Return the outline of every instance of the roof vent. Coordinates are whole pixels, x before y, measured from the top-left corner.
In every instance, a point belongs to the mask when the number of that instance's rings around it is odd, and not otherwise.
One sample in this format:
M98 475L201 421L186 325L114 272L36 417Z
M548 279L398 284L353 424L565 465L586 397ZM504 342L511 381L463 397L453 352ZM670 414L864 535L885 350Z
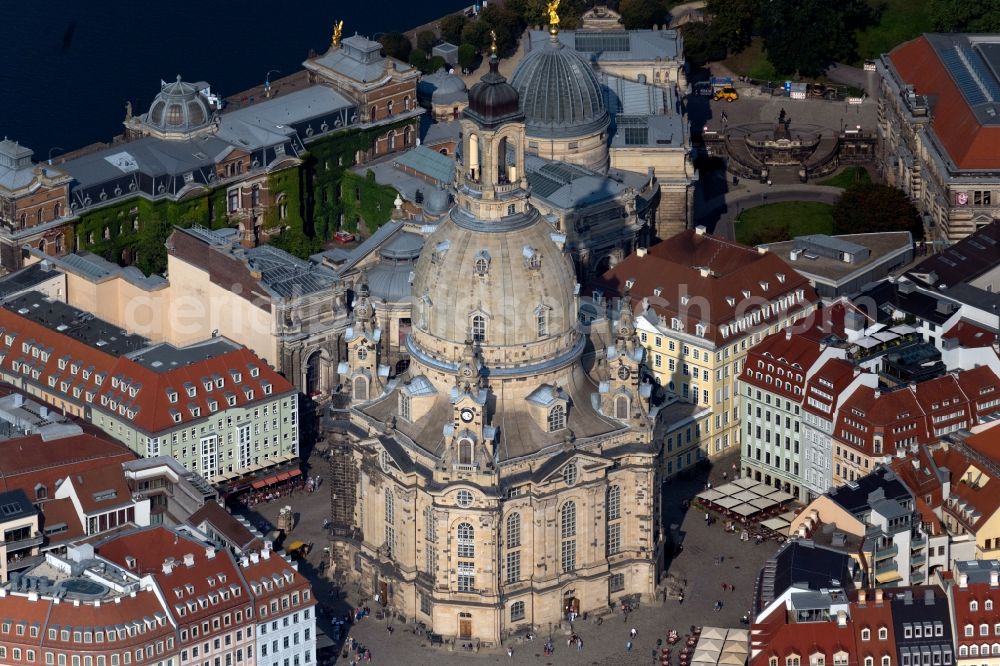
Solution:
M695 233L700 236L706 235L707 231L707 228L703 225L699 225L695 227Z
M194 553L188 553L184 555L183 561L185 566L190 567L194 566Z

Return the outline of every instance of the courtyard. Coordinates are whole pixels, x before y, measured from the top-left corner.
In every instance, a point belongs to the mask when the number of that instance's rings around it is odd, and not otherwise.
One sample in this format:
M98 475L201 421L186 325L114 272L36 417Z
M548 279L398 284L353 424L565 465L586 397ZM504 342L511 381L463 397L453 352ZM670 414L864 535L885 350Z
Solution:
M718 460L710 471L664 483L662 491L664 526L669 535L672 524L681 537L682 551L667 565L666 574L684 588L684 603L672 598L651 603L643 600L639 608L625 617L619 609L598 619L592 616L578 618L570 628L569 624L536 627L537 638L477 652L431 645L423 634L394 618L376 619L374 601L359 599L355 589L337 590L324 575L325 520L330 506L327 462L315 454L303 468L304 474L325 478L319 489L311 493L303 491L266 504L261 504L246 512L252 521L275 524L281 507L289 504L297 517L295 529L285 537L285 544L297 539L315 546L298 568L309 578L322 605L331 611L319 614L320 629L332 638L331 614L342 617L354 607L367 602L374 613L349 628L348 635L371 650L374 663L451 664L486 663L593 664L650 664L659 652L658 639L665 644L667 630L676 629L683 638L693 626L741 627L740 619L750 608L755 578L766 560L778 547L773 541L757 545L741 542L737 534L726 533L720 521L707 526L702 512L683 505L710 483L714 486L725 483L724 472L730 479L737 455ZM582 650L566 645L571 631L582 639ZM545 657L542 647L550 635L556 651ZM344 659L342 639L338 644L336 663L350 663L350 657ZM631 628L638 630L631 653L625 651ZM723 591L723 582L733 586L733 591ZM721 611L713 609L717 601L722 601ZM506 647L512 647L513 657L507 657Z

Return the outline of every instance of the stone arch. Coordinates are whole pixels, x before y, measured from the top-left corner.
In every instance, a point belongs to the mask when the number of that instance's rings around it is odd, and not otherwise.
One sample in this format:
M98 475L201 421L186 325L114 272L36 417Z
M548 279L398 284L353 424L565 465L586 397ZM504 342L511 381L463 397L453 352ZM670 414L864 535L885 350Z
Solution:
M304 377L303 386L305 394L310 396L318 394L321 390L322 376L322 360L323 354L321 350L315 350L307 356L304 366Z
M369 387L367 378L363 376L358 376L353 381L353 399L357 401L367 401L368 399Z
M627 419L629 415L630 402L628 397L624 395L619 395L615 397L614 406L614 410L615 418L620 419Z

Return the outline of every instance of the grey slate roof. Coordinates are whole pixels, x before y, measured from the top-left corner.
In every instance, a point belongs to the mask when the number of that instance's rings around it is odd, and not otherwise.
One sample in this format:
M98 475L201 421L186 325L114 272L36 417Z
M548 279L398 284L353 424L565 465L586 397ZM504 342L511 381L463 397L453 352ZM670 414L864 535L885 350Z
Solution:
M283 143L294 132L291 125L328 115L335 111L352 107L354 103L343 95L328 87L317 85L248 106L222 115L218 134L219 138L246 149L250 149Z
M558 40L563 44L579 52L591 61L620 61L625 60L652 61L657 58L666 59L676 59L679 55L679 32L674 30L584 31L562 30L558 34ZM530 49L542 48L550 39L548 31L532 30L530 34Z
M380 79L385 73L385 58L380 55L381 47L379 43L356 34L342 40L340 48L333 48L315 60L316 63L339 74L359 82L368 83ZM398 71L405 71L413 68L408 65L392 60L392 66Z
M569 209L611 199L623 191L625 187L622 183L590 171L581 166L558 162L551 162L535 156L525 156L525 173L532 191L532 196L538 196L554 206L565 209Z
M418 146L396 158L396 162L427 176L442 184L450 184L453 180L455 172L455 159L423 146Z
M247 264L251 270L260 271L261 275L260 281L271 292L285 298L308 295L331 288L337 280L333 272L298 258L284 251L267 245L245 250Z
M22 146L16 142L5 138L0 144L0 186L9 190L16 190L28 186L34 178L32 158L33 152L29 148Z

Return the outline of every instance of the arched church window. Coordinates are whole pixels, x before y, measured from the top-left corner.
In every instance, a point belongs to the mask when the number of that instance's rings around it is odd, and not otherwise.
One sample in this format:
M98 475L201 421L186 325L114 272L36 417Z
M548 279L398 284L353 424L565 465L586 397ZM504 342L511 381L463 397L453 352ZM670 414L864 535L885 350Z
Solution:
M484 342L486 338L486 319L482 314L477 314L472 317L471 325L472 331L472 337L474 342Z
M629 414L629 399L625 396L620 395L615 398L615 418L622 419L627 419Z
M459 443L459 464L468 465L473 464L473 442L469 439L462 439Z
M521 519L520 514L515 512L510 514L507 519L506 528L506 543L508 549L516 548L521 545Z
M474 529L470 523L463 522L458 525L457 530L458 556L464 558L470 558L474 557Z
M566 426L566 414L565 407L559 403L550 409L548 416L548 429L550 433L561 429Z
M363 377L356 377L353 383L354 389L353 391L355 400L367 400L368 394L368 389L367 380Z
M542 338L546 337L548 334L548 310L544 307L541 306L536 309L536 323L537 337Z
M396 134L394 130L389 132L388 137L388 142L389 150L395 150L396 145Z

